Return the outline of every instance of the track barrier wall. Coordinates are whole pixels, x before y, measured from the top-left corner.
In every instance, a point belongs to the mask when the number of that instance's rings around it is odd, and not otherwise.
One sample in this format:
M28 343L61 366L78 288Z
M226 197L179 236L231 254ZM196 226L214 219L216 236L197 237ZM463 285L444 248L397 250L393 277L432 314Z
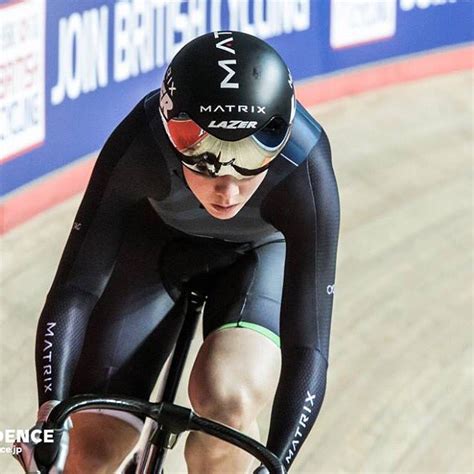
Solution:
M145 94L158 87L167 64L180 47L195 36L214 30L239 30L254 34L266 40L276 48L287 63L296 82L299 101L308 106L392 84L473 67L473 2L469 0L257 0L83 0L79 3L53 0L0 0L0 130L1 234L48 208L83 190L88 180L97 152L116 125Z

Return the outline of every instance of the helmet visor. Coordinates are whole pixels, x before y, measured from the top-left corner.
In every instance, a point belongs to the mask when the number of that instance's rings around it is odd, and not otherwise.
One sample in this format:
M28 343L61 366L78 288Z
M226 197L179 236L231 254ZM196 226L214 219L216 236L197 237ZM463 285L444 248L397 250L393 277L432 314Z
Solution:
M171 142L179 153L183 164L194 171L212 176L231 175L239 179L256 175L266 170L273 159L278 155L285 145L290 135L290 129L282 119L274 118L267 126L248 137L235 141L225 141L215 137L203 129L195 122L185 114L180 114L179 118L174 118L168 121L163 120L166 129ZM225 122L221 124L228 127L235 126L233 122Z

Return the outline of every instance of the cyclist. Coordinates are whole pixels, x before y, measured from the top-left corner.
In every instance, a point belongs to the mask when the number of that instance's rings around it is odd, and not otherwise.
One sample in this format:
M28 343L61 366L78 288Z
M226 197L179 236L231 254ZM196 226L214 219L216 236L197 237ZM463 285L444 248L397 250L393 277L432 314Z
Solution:
M318 415L325 391L339 221L339 203L328 139L322 128L296 100L291 75L281 57L264 41L240 32L219 31L196 38L181 49L167 68L161 88L143 98L110 136L99 155L39 321L36 345L37 378L41 423L57 402L78 393L110 393L147 398L173 346L184 311L181 296L184 283L192 278L204 282L208 296L203 317L204 341L195 360L189 383L189 397L196 412L258 437L256 417L268 401L274 398L267 445L289 469ZM133 414L104 410L90 410L73 415L68 454L60 456L67 472L113 472L136 443L144 421ZM250 472L255 466L247 454L198 432L189 434L184 452L190 473ZM28 464L30 451L25 449L23 463ZM62 471L60 460L51 472Z

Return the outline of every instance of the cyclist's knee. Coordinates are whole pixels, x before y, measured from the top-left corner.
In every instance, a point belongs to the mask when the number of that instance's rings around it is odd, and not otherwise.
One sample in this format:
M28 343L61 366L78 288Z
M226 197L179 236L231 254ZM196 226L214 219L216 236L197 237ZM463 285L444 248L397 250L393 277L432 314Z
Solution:
M69 452L65 470L66 474L73 474L81 472L91 472L100 473L112 472L117 469L123 460L133 448L139 438L139 432L125 421L106 415L94 413L80 413L73 416L73 428L71 434Z
M216 420L238 429L244 428L250 424L264 407L274 392L279 372L279 352L276 348L272 352L273 346L268 347L264 357L260 357L258 364L251 365L257 358L262 345L266 342L262 336L251 331L243 330L241 331L225 331L212 333L205 341L199 352L192 370L188 390L191 403L195 411L202 416Z
M200 384L190 384L189 393L191 404L194 410L201 416L215 420L240 430L253 421L255 416L253 404L245 389L236 386L231 390L227 390L223 385L218 382L208 385L205 382Z

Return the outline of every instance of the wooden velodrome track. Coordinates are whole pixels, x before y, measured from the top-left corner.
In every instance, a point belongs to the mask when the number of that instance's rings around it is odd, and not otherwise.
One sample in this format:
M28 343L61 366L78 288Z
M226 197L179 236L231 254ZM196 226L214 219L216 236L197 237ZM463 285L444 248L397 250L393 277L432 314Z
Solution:
M473 413L472 402L472 219L472 72L461 72L395 86L317 106L312 111L329 133L341 197L342 219L337 276L337 295L333 312L328 389L319 420L295 462L292 473L473 473L472 440ZM79 196L56 207L8 233L2 240L1 391L0 428L30 428L35 415L36 396L33 360L35 325L79 201ZM170 456L166 473L185 472L181 456L183 441ZM0 474L21 472L9 455L0 453ZM187 404L184 383L178 401ZM261 415L262 431L266 433L267 413Z

